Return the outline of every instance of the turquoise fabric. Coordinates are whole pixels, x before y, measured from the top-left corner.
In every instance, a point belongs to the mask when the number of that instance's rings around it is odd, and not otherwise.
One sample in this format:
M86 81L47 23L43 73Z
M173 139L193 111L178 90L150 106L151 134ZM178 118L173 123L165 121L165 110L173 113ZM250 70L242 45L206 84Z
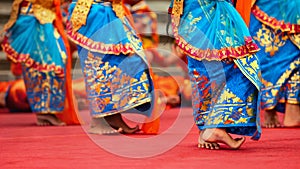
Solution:
M230 133L251 136L255 140L259 139L261 134L259 111L260 96L259 93L261 87L260 74L260 63L254 51L248 51L244 57L237 59L224 59L211 62L210 58L197 59L197 56L188 56L188 67L193 89L193 106L195 122L200 130L208 128L223 128ZM228 48L243 46L247 46L246 38L251 38L249 30L240 15L234 8L231 1L219 0L185 0L184 5L183 14L178 28L179 36L186 41L189 45L193 46L193 50L213 50L211 49L220 50ZM183 51L188 50L182 47Z
M20 55L29 55L29 58L33 59L34 63L41 65L45 65L59 67L64 69L65 65L65 59L63 59L62 55L66 56L66 50L62 39L52 24L48 23L49 24L40 24L38 20L34 16L30 15L26 15L20 14L16 22L13 27L8 30L6 35L9 43L12 48ZM37 69L42 70L38 66ZM20 56L16 56L17 59ZM16 60L20 62L22 60ZM49 70L45 70L46 72Z
M110 4L105 4L101 2L97 3L93 3L91 7L86 20L86 24L81 27L76 33L90 40L89 43L100 43L108 45L130 45L131 48L133 48L133 51L137 51L142 50L142 43L136 33L132 26L129 22L127 18L124 18L124 21L123 21L117 17ZM74 1L70 4L69 11L70 15L69 20L73 12L76 5L76 1ZM88 46L88 44L83 42L79 41L71 36L71 38L73 41L81 46ZM103 52L103 50L99 50L96 46L94 47L89 47L89 50L95 52Z
M184 9L179 28L179 35L184 39L190 44L195 47L201 49L220 49L226 47L236 47L245 45L245 37L250 37L250 34L248 30L246 25L241 17L235 17L239 15L232 5L229 1L205 0L184 0Z
M300 24L300 1L298 0L256 0L255 6L256 5L269 16L272 17L276 18L278 20L283 21L286 23L296 24Z
M74 30L71 24L68 28L68 36L78 45L78 52L83 73L84 74L90 108L92 117L103 117L114 114L125 112L143 114L141 115L151 116L152 110L154 104L153 97L153 86L147 61L143 52L142 43L127 18L120 19L115 14L110 3L94 2L90 8L86 20L86 24L82 26L79 30ZM117 49L117 46L125 47L126 46L130 48L129 50L125 49L113 51L103 50L103 48L97 48L97 44ZM76 3L74 0L69 9L70 15L69 20L71 19ZM92 46L79 39L88 39L90 44L96 44Z
M64 110L65 102L65 91L66 93L65 84L65 79L57 76L52 72L42 72L31 68L24 65L23 68L23 76L26 88L26 92L29 104L32 112L37 113L59 113Z

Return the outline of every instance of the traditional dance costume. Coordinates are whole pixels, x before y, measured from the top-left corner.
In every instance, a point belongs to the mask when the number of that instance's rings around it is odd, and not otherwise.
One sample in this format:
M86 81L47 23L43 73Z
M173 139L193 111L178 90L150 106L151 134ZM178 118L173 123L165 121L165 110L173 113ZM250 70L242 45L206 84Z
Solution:
M60 112L64 110L67 111L65 116L63 118L68 124L78 124L79 122L77 118L72 98L71 86L71 59L67 49L68 49L67 41L63 34L64 31L61 23L60 2L59 0L15 0L13 4L10 20L4 27L5 35L2 45L3 50L7 55L9 59L15 63L22 63L23 76L26 87L26 91L29 103L32 111L38 113L52 114ZM68 109L64 109L66 105ZM69 83L65 84L67 80Z
M259 49L252 39L245 23L232 4L230 0L175 0L171 3L172 25L176 42L183 52L188 55L188 67L193 89L193 99L194 119L199 129L202 130L209 128L224 128L229 133L253 136L252 139L259 139L261 131L259 124L259 112L258 108L259 100L259 91L261 86L260 77L260 69L258 59L255 54Z
M147 62L144 55L141 41L132 27L132 21L129 16L130 14L123 5L122 0L114 0L110 1L102 0L73 0L69 8L70 16L67 26L68 35L71 40L77 44L83 73L84 73L87 90L87 95L90 105L92 118L102 117L126 111L137 112L146 115L151 115L151 105L153 85L151 79Z

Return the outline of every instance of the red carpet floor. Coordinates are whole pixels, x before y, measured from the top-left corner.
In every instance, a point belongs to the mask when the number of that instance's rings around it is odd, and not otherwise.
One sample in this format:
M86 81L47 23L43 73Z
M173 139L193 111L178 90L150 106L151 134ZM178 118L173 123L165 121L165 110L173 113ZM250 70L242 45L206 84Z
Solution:
M108 169L112 168L131 169L165 169L189 168L202 169L218 169L222 168L229 169L251 169L260 168L269 169L300 169L300 129L293 128L289 129L285 128L279 129L263 129L263 135L260 141L253 141L248 138L246 142L240 150L203 150L197 148L197 129L194 125L188 132L182 130L178 130L178 124L183 128L189 125L191 109L183 109L183 116L178 116L178 110L175 109L164 113L161 118L161 123L162 132L165 136L160 139L158 136L144 135L120 136L102 136L88 135L81 126L51 127L38 127L34 125L35 121L35 115L28 113L20 113L16 114L0 113L0 169L13 168L28 168L32 169L39 168L81 168L88 169L93 168ZM104 144L109 146L113 149L126 155L140 157L144 154L157 153L158 150L164 153L148 158L134 158L122 157L103 149L101 145L97 144L97 140ZM183 136L185 138L168 151L164 152L164 148L171 144L174 144L175 140ZM122 145L122 138L135 140L126 145ZM150 140L155 140L151 143L143 144L136 143L140 140ZM144 151L142 151L136 146L142 146Z

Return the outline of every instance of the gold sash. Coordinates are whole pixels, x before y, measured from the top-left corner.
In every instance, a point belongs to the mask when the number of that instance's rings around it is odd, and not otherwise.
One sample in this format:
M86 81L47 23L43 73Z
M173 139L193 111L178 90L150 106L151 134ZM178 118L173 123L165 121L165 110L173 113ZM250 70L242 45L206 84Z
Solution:
M174 0L173 4L172 13L174 22L176 26L178 26L180 22L180 17L183 13L183 6L184 0Z
M73 31L77 31L82 26L86 24L86 19L90 10L92 3L93 5L94 0L78 0L72 14L71 21L73 29ZM123 20L125 13L123 6L123 1L121 0L110 0L111 3L112 1L112 8L116 15L116 16L122 20ZM96 2L101 2L101 0L100 0ZM104 0L103 2L105 2Z
M52 23L56 18L55 8L53 2L55 0L32 0L34 1L32 7L33 13L34 15L41 24Z
M93 4L93 0L78 0L75 7L73 12L72 15L71 20L70 20L72 24L73 30L76 31L82 26L86 24L86 19L88 14L90 10L91 5Z

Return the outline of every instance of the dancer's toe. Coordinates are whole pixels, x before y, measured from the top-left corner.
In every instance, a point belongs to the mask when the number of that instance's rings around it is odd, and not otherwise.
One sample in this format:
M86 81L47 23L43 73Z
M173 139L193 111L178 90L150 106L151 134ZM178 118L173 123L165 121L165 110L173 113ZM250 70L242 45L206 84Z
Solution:
M200 135L198 141L198 148L202 148L214 150L215 149L219 149L220 147L218 143L214 142L207 142L202 139Z
M265 121L263 127L268 128L272 128L281 127L281 125L278 119L278 117L276 111L272 110L266 110L264 114L264 117Z

